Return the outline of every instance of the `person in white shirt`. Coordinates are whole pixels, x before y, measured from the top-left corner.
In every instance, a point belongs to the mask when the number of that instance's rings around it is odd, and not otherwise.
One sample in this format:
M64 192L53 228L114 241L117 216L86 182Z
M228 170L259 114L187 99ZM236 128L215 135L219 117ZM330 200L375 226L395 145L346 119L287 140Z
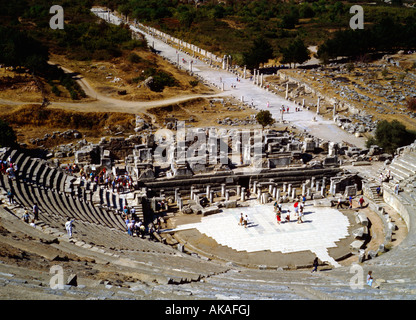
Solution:
M65 222L65 227L67 231L68 236L71 237L72 237L72 230L73 226L72 225L74 221L74 219L72 219L68 218L66 224Z

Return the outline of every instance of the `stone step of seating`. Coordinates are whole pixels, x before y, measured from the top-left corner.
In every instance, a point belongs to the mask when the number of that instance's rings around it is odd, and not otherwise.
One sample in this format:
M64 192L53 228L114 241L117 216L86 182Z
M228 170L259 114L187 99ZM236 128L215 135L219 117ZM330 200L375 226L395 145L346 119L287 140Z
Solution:
M408 169L406 164L402 164L399 160L397 161L392 163L389 168L395 170L396 172L400 172L401 176L405 178L408 178L415 174L410 170Z
M43 186L44 184L44 180L46 176L50 169L45 163L43 160L40 160L40 162L41 164L36 173L36 177L35 179L36 183Z
M167 250L159 252L168 260L169 270L153 264L162 257L155 252L141 253L142 260L130 264L136 272L151 275L157 274L174 284L183 283L179 286L166 284L162 282L154 288L155 292L176 292L177 296L190 296L200 299L206 298L211 299L277 299L352 299L401 298L412 297L408 282L407 287L408 292L403 292L400 279L394 279L384 284L381 289L369 288L365 286L361 289L354 289L349 284L351 274L347 268L337 269L311 275L309 271L303 272L287 272L272 270L253 270L220 266L191 256L181 255L176 252L172 255ZM53 244L62 250L85 257L94 257L98 263L105 261L116 264L120 256L124 256L123 251L115 255L106 254L108 246L103 246L81 240L65 240L65 235L61 235L59 244ZM87 223L79 223L74 234L84 233L86 237L95 236L103 241L111 241L118 238L121 244L131 244L132 248L137 248L136 243L142 243L146 245L148 241L127 236L122 234L110 239L104 235L110 234L110 230ZM200 266L201 272L194 272L191 264ZM139 251L134 258L140 257ZM126 265L126 259L122 265ZM29 283L23 281L23 285ZM59 233L64 234L64 230ZM126 252L128 257L130 252Z
M407 178L398 170L393 165L393 168L390 164L389 169L390 171L394 181L399 182L404 180Z
M20 167L19 172L19 178L27 180L27 176L26 172L27 172L29 165L30 167L31 161L32 161L30 157L26 156Z
M26 172L26 179L32 183L37 183L35 176L35 172L39 169L37 169L41 164L40 162L35 159L32 158L30 163L30 167Z
M403 169L407 170L411 175L415 175L416 173L416 162L413 162L413 160L409 160L404 156L402 156L398 158L393 162L391 163L402 168Z

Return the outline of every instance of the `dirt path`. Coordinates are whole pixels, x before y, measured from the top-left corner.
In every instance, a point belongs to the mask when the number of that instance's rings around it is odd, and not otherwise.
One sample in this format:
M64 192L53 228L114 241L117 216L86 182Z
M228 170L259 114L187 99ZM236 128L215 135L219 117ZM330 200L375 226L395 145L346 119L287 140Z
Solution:
M84 76L66 67L59 65L65 72L74 75L74 78L85 92L87 96L94 100L90 101L76 101L70 102L54 101L50 101L49 108L60 108L64 107L66 110L86 112L119 112L136 114L137 113L143 113L155 120L155 116L147 111L150 108L166 106L189 101L200 98L206 98L208 99L223 96L223 93L209 94L195 94L181 95L170 98L160 100L148 101L127 101L106 96L95 90ZM0 104L9 105L39 104L39 101L20 101L4 99L0 99ZM49 60L49 64L58 65L58 64Z

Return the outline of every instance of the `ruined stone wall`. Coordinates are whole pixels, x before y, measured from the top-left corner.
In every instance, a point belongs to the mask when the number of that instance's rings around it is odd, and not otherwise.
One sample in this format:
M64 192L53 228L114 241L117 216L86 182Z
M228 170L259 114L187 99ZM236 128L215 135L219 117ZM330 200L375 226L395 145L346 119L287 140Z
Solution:
M214 188L220 188L221 184L232 185L238 185L247 186L255 181L260 182L270 182L271 178L278 186L282 186L286 182L298 187L307 180L312 178L321 179L324 177L330 178L341 172L341 169L337 167L331 167L329 168L316 169L310 168L302 168L283 170L269 170L265 173L247 174L228 174L220 173L189 178L179 178L165 179L158 181L143 181L139 182L139 187L146 187L156 192L163 189L167 195L173 192L175 188L179 188L185 192L193 186L196 188L203 188L209 185Z

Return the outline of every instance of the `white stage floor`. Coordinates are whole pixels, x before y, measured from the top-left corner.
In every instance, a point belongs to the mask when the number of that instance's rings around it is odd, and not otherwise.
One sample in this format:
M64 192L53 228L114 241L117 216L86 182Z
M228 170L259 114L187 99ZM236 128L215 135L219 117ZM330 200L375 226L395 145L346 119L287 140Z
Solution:
M272 204L262 205L257 204L247 207L224 209L223 212L203 217L199 223L185 224L179 226L172 231L177 231L195 228L200 232L212 238L221 245L227 246L238 251L253 252L267 250L275 252L289 253L310 250L322 261L326 261L336 267L340 265L328 255L327 248L336 247L336 242L348 236L349 219L338 210L325 207L316 207L307 203L304 210L303 223L298 224L294 212L293 204L285 204L283 208L284 216L288 208L291 212L291 221L278 225ZM241 213L248 216L248 224L247 228L238 224Z

